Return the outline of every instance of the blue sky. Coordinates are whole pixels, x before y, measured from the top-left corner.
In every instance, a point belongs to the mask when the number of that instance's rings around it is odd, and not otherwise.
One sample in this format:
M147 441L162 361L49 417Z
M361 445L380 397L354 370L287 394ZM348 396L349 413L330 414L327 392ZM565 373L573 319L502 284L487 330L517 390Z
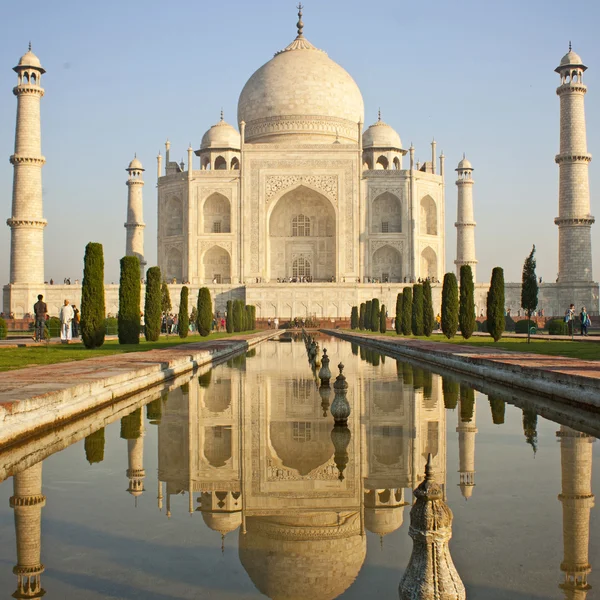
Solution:
M7 159L13 153L16 100L11 91L17 79L12 69L30 42L46 70L42 103L42 145L47 161L43 174L47 279L80 278L85 244L93 240L104 244L107 282L118 280L118 259L125 253L126 167L136 151L146 169L145 186L146 255L150 267L156 260L156 155L169 137L174 159L185 158L189 142L196 149L204 132L218 120L222 105L226 119L235 124L238 95L250 75L295 37L296 9L294 0L170 3L154 1L53 2L30 0L26 11L16 2L3 6L3 33L0 37L0 155L0 189L4 218L10 217L12 168ZM586 0L571 5L535 0L494 2L466 0L459 4L442 1L366 3L355 0L305 0L305 37L348 70L360 86L365 102L367 125L375 121L381 105L383 119L397 129L406 148L413 142L419 160L428 160L433 136L446 156L446 271L454 268L456 197L454 170L464 151L474 165L476 235L479 281L488 280L493 266L504 266L507 281L520 281L522 263L534 242L538 249L538 273L551 282L557 273L557 244L558 168L553 161L558 149L558 76L553 71L571 41L586 65L588 150L597 157L589 166L593 214L600 218L596 192L600 186L600 103L600 43L597 33L600 3ZM0 281L8 282L10 229L0 227ZM600 275L600 224L591 227L596 281Z

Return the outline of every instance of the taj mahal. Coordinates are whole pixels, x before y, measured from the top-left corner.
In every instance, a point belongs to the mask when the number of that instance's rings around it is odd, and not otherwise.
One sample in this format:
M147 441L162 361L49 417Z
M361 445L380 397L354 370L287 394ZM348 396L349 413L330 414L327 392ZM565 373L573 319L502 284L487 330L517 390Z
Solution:
M395 129L379 118L366 128L362 93L348 72L305 38L301 4L296 38L250 77L239 95L236 129L224 116L203 135L199 148L187 149L187 164L171 160L171 141L157 157L158 247L157 263L170 286L176 311L181 284L189 285L192 296L204 285L210 288L217 309L224 309L227 300L241 298L257 307L258 318L313 315L319 318L349 317L351 307L376 296L390 308L404 286L426 278L433 282L433 302L439 307L446 262L446 225L445 200L447 175L455 177L458 200L455 266L470 265L476 281L476 314L484 311L488 275L477 278L473 165L466 157L448 174L444 158L432 140L430 161L415 162L415 147L404 144ZM591 315L598 314L598 285L592 278L591 217L585 120L583 74L587 67L571 48L556 70L560 78L560 150L556 157L560 174L558 214L555 220L559 233L558 280L540 285L540 305L547 315L560 315L571 302L588 307ZM17 110L12 208L10 283L4 287L3 310L20 317L29 312L38 294L44 292L51 314L57 313L66 294L77 304L81 288L45 285L43 235L44 227L41 174L45 161L41 152L40 101L43 96L41 62L30 49L15 66ZM140 257L143 280L146 266L154 264L144 254L143 192L145 168L136 156L127 167L127 205L125 254ZM516 314L520 306L520 283L506 285L506 306ZM106 285L106 311L115 314L118 310L118 285Z

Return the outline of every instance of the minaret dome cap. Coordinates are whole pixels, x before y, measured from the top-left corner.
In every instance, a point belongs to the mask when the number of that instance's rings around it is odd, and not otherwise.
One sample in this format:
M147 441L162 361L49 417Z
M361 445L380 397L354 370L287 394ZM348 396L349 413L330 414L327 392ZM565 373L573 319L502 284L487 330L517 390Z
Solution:
M127 170L139 170L144 171L142 164L137 157L133 157L135 158L130 162L128 167Z
M471 164L469 160L465 157L459 162L458 167L456 170L473 170L472 164Z
M563 56L560 62L560 66L555 69L556 72L560 72L563 68L568 67L580 67L584 72L587 68L583 63L581 57L576 53L570 49L568 53Z
M24 68L34 68L42 73L46 73L45 72L38 57L29 49L20 59L18 65L12 69L17 72Z

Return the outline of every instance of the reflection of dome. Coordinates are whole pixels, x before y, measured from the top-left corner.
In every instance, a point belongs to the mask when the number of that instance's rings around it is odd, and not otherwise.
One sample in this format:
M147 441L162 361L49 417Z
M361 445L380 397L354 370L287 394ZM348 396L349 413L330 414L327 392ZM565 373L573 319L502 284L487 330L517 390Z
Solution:
M239 536L240 561L258 590L273 600L331 600L339 596L352 585L361 569L366 553L366 537L360 534L360 518L358 513L313 513L296 515L292 517L250 517L246 519L247 533Z
M241 511L231 512L208 512L202 511L202 517L206 525L212 530L217 531L222 534L226 534L237 529L242 524L242 515Z
M465 499L469 499L472 495L473 493L474 485L461 483L459 486L461 490L462 495Z
M403 523L403 515L404 505L393 507L365 508L365 526L368 531L378 535L386 535L400 528Z
M201 142L201 150L210 149L228 149L239 150L241 146L241 140L240 135L235 128L223 120L222 116L218 124L212 126L204 135Z
M284 466L298 471L301 476L305 476L315 469L328 462L335 452L330 437L331 422L327 421L316 422L310 421L308 422L271 422L270 427L270 438L272 446Z
M296 40L253 74L241 92L238 105L238 122L246 121L246 141L258 142L273 141L333 142L339 134L340 140L358 142L358 122L363 121L364 107L361 92L352 77L340 66L329 58L325 52L317 49L300 34Z
M34 68L44 73L46 72L42 67L39 58L32 52L31 48L19 59L18 67L29 67Z
M374 148L387 148L402 149L402 144L399 134L389 125L380 120L379 120L365 131L363 135L363 149Z

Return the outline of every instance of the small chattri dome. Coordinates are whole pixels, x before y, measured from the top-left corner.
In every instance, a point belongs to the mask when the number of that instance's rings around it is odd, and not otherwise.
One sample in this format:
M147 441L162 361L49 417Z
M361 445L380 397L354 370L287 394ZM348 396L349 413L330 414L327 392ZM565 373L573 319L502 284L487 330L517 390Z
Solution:
M218 532L224 535L237 529L242 523L242 515L241 511L231 512L207 512L203 511L202 516L205 523L210 529Z
M380 115L378 121L369 127L363 134L363 149L374 148L388 148L401 149L402 147L401 139L399 135L392 127L381 120L381 116Z
M142 166L142 164L137 157L133 157L135 158L130 162L128 167L127 170L144 170Z
M241 138L239 132L232 126L223 120L223 113L219 122L211 127L204 135L201 142L201 150L212 149L228 149L239 150L241 147Z
M580 56L570 49L569 52L563 56L560 62L560 66L571 65L582 65L582 60Z
M371 508L365 506L365 526L367 530L377 535L384 536L395 531L401 527L403 523L404 504L399 506L391 507Z
M43 73L45 73L45 71L42 67L41 63L39 59L31 50L31 43L29 49L20 59L18 65L14 68L15 72L22 68L34 68L38 70Z
M469 160L463 155L463 159L459 162L457 170L464 170L468 169L472 170L473 169L471 164Z

